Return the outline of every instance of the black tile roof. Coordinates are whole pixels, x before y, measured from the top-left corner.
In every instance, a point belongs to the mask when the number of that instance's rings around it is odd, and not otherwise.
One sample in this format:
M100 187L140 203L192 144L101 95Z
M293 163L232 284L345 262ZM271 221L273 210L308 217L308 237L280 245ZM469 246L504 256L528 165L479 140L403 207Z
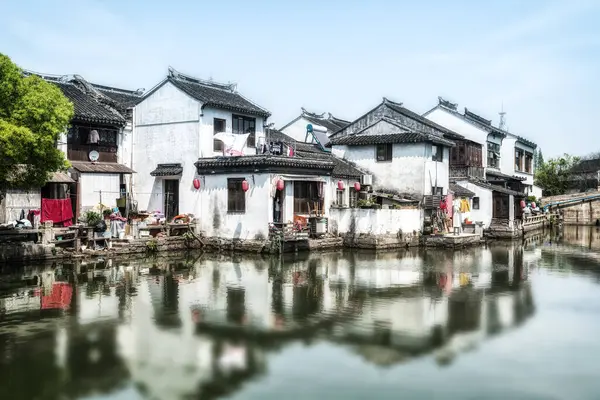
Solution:
M465 197L474 197L475 193L464 187L457 184L451 183L450 182L449 188L456 196Z
M174 176L182 174L183 168L180 163L172 163L170 164L158 164L156 169L149 174L152 176Z
M321 114L317 114L309 112L302 107L302 117L309 121L313 124L325 127L328 131L329 135L347 126L351 122L334 117L330 112L326 118L325 113Z
M448 138L453 139L461 139L465 137L432 121L404 107L402 103L394 102L384 97L383 102L386 106L395 111L406 116L407 117L422 124L439 131Z
M506 194L512 195L519 198L526 197L526 194L521 192L514 191L500 186L491 184L487 182L476 179L469 179L469 183L470 182L480 187L484 188L501 193Z
M281 141L291 145L295 148L296 156L304 159L327 160L333 161L335 165L331 176L342 178L352 179L354 178L358 179L366 173L357 167L351 162L335 156L329 152L323 151L318 144L311 144L297 141L281 132L273 129L267 129L266 132L267 137L271 140Z
M527 179L526 178L515 176L508 175L500 172L488 169L486 172L486 176L489 176L493 178L489 178L487 179L490 180L495 180L494 178L501 178L498 180L509 180L524 181Z
M135 173L135 171L128 167L124 165L116 163L102 162L98 162L74 161L70 161L72 168L80 172L87 173L95 173L130 174Z
M575 173L595 173L600 171L600 159L585 159L587 160L582 160L576 164L572 167L571 171Z
M143 92L142 90L133 91L89 83L83 77L76 75L70 75L58 76L38 74L28 71L24 71L25 75L36 75L49 82L59 87L63 93L74 105L74 121L121 126L125 126L127 119L127 109L131 108L141 100Z
M259 116L266 118L270 116L270 112L247 99L237 92L235 84L222 84L198 79L182 74L170 67L167 79L170 82L176 87L195 99L203 103L204 106L225 109L236 112Z
M255 172L283 171L288 173L292 170L300 170L313 171L317 174L325 173L329 175L333 170L335 166L334 161L310 158L278 156L270 155L251 155L249 156L201 158L195 164L199 174L214 173L220 172L224 173L240 171Z
M335 138L331 140L331 145L344 145L355 146L381 144L410 143L429 142L452 147L454 146L454 142L435 135L421 133L419 132L405 132L401 133L378 135L363 135L357 134Z

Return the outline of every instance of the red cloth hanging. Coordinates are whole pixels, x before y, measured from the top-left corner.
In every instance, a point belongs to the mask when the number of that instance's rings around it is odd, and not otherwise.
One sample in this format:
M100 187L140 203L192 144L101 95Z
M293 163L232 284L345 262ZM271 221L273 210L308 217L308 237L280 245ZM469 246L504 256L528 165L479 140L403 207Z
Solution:
M46 296L42 296L41 301L41 309L61 309L65 310L70 307L73 290L69 284L65 282L58 282L54 283L50 294Z
M72 209L71 201L68 197L67 199L42 199L42 210L40 222L44 223L46 221L52 221L56 225L62 225L64 228L72 225L73 214Z

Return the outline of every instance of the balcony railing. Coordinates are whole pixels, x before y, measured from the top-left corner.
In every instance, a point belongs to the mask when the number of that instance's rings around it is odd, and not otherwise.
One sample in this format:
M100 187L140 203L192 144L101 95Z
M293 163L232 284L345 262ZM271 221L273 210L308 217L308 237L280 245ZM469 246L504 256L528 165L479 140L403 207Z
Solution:
M463 166L450 166L450 179L471 178L476 178L485 179L485 171L483 167Z

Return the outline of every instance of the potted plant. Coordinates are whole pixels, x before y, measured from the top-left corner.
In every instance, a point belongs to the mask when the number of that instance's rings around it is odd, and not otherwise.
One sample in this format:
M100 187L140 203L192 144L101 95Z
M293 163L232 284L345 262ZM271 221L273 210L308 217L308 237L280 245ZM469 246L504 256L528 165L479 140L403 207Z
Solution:
M360 208L369 209L373 208L374 204L371 200L367 199L360 199L358 202L359 209Z
M84 220L88 226L94 227L95 226L103 220L102 216L97 212L90 210L85 212L84 216Z
M103 219L105 220L109 219L111 214L112 214L112 210L110 209L105 209L102 211Z

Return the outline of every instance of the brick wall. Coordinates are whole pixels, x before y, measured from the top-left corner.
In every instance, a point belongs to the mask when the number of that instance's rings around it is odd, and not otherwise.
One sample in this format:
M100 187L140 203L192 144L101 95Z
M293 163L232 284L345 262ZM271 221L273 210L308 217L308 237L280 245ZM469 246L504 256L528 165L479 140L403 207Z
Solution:
M595 225L597 220L600 221L600 200L595 200L590 202L580 203L565 207L561 209L563 213L563 223L566 225Z

